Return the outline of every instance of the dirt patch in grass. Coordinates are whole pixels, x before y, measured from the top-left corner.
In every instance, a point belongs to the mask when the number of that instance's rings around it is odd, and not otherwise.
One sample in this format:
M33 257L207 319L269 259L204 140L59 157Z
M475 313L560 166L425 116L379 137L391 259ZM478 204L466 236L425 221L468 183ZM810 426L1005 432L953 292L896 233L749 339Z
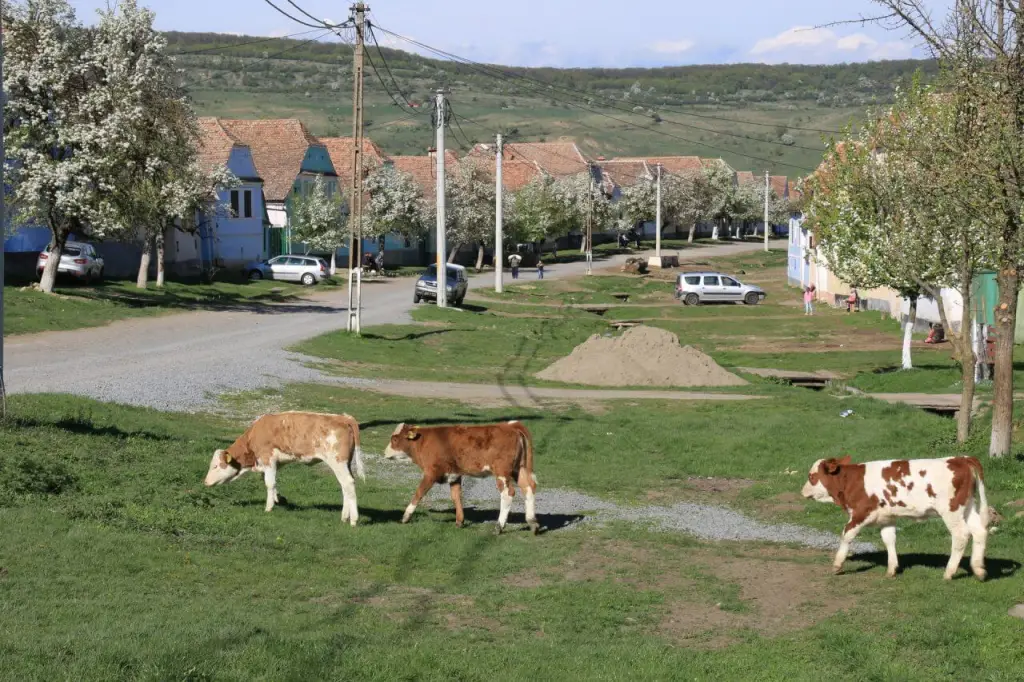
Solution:
M803 498L796 492L786 492L763 501L759 505L760 511L768 515L801 511L805 509L805 503Z
M648 491L646 495L647 501L660 504L670 504L681 501L701 501L713 499L719 503L725 503L734 500L739 493L754 485L756 481L741 479L732 479L712 477L689 477L684 481L680 481L655 490Z
M493 632L501 631L503 627L499 621L479 613L474 600L470 596L455 594L444 594L428 588L392 585L384 589L381 593L362 598L358 597L352 601L377 609L385 617L396 622L405 623L420 621L438 623L451 630L482 629Z
M726 558L715 557L713 562L707 562L705 570L716 579L737 587L740 609L720 602L713 604L682 598L669 601L667 612L658 627L659 634L672 642L703 648L722 648L738 641L738 630L752 630L765 637L773 637L806 628L854 606L858 595L847 585L837 591L835 582L821 566L749 557Z

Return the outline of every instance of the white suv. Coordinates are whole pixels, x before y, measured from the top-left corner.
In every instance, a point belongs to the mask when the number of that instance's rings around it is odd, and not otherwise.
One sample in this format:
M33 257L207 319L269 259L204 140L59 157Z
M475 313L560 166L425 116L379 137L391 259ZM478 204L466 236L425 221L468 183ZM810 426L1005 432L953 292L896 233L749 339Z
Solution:
M58 266L58 275L70 275L87 283L94 279L102 279L103 275L104 263L103 259L98 256L93 245L79 242L69 242L64 245ZM50 256L48 252L42 251L37 260L37 276L41 277Z
M717 272L687 272L677 275L676 292L676 297L680 299L687 305L696 305L708 302L728 302L743 303L749 305L756 305L765 299L767 295L765 291L759 287L752 285L746 285L734 278Z

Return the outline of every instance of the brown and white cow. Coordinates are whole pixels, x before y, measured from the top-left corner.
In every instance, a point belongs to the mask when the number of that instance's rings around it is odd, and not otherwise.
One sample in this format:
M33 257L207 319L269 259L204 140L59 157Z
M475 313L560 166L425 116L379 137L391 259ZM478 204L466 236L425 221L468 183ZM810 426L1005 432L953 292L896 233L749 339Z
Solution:
M532 438L527 428L519 422L512 421L503 424L471 426L421 427L401 424L395 429L384 455L390 459L411 459L423 472L423 477L401 521L407 523L424 495L437 483L448 482L456 511L456 526L462 528L464 517L461 496L462 476L479 477L495 476L500 497L500 512L496 531L500 534L505 527L514 495L514 482L525 495L526 520L532 532L537 535L540 528L535 511L535 496L537 480L533 470L533 449Z
M355 526L358 519L358 511L353 469L360 478L366 480L361 455L358 422L350 416L299 412L286 412L261 416L227 450L218 450L214 453L204 482L206 486L215 486L235 480L248 471L262 472L267 490L266 512L270 512L278 501L276 479L278 466L295 461L311 464L321 460L330 467L340 483L343 501L341 519Z
M812 467L802 491L803 496L822 502L833 502L844 508L849 515L833 565L835 573L841 572L852 541L866 525L881 526L881 536L888 553L888 576L893 578L899 566L895 547L896 530L895 523L898 518L921 518L931 515L940 515L952 535L952 548L944 579L952 579L958 568L969 538L973 538L970 566L977 579L985 580L984 556L988 532L989 516L981 463L974 457L959 457L936 459L879 461L856 464L847 456L840 459L818 460Z

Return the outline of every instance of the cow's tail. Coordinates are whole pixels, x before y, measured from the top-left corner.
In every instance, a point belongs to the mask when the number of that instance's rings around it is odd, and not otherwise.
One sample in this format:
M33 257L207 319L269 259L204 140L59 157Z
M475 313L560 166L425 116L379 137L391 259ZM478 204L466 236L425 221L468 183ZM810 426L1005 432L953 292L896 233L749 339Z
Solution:
M983 472L979 461L972 458L971 468L974 484L974 488L978 512L984 527L987 528L990 522L990 512L985 489Z
M535 490L537 484L537 479L534 469L534 452L532 436L527 428L520 423L517 423L519 435L520 445L522 450L523 462L531 484Z
M350 419L350 428L353 444L353 451L351 457L351 464L354 469L355 474L362 480L366 479L365 469L364 466L360 441L360 431L358 423L354 419Z

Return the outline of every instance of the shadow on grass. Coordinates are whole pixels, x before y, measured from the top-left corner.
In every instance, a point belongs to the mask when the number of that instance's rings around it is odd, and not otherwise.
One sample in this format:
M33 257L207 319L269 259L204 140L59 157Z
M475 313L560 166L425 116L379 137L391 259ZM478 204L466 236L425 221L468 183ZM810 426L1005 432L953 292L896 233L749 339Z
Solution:
M411 341L433 336L446 334L461 330L455 329L438 329L424 332L413 332L400 336L387 336L378 334L366 333L361 334L363 339L371 340L392 341ZM463 330L466 331L474 331L472 330Z
M458 424L464 425L479 424L496 424L511 421L524 421L528 420L533 422L550 421L561 423L569 423L575 421L572 417L548 413L542 414L534 414L508 415L497 417L487 416L483 417L466 413L454 413L450 418L431 418L423 420L407 419L405 423L417 426L438 426ZM388 427L397 426L399 422L391 420L376 420L360 423L360 430L366 430L383 426Z
M899 554L900 571L905 570L909 567L916 566L938 569L945 569L949 559L947 554L938 554L909 553L911 554ZM1013 577L1021 567L1020 563L1014 560L994 558L986 558L985 565L988 572L988 580L996 580ZM873 552L853 556L850 561L861 562L868 562L868 565L848 569L843 572L851 574L861 573L878 569L886 569L888 560L886 552ZM967 572L958 572L956 579L972 577L968 565L969 559L965 558L961 562L961 568Z
M5 424L21 429L28 428L55 428L78 435L101 436L107 436L121 439L134 438L140 438L152 441L166 441L175 440L171 437L146 431L126 431L113 426L99 426L93 423L91 419L83 417L65 417L52 421L47 421L31 418L11 416L7 418Z
M541 524L543 532L565 529L585 520L586 516L582 514L546 514L538 513L538 520ZM426 503L422 501L420 507L409 523L438 523L443 522L455 525L455 513L454 506L450 509L434 511L426 507ZM376 509L359 506L360 520L364 518L375 524L390 523L400 524L404 514L404 509ZM464 517L467 526L478 525L496 525L499 509L484 509L471 505L464 505ZM321 511L340 514L342 507L341 503L326 503L298 504L287 501L285 497L279 495L279 502L275 505L275 509L282 508L286 510L303 511ZM518 531L517 525L526 526L525 514L521 512L510 512L507 523L513 528L506 527L505 533ZM236 502L233 506L246 507L261 507L265 504L264 500L254 499ZM495 503L499 499L495 488ZM446 487L439 484L434 487Z

